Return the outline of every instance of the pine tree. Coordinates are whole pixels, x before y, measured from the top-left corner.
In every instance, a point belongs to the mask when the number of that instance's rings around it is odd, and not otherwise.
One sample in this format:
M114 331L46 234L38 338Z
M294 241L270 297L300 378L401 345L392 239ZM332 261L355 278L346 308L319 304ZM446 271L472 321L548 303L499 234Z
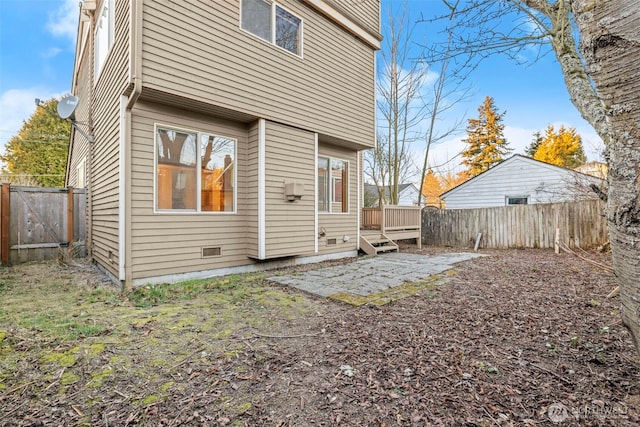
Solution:
M425 200L425 206L429 206L442 207L442 201L439 196L443 191L442 185L438 177L434 173L432 169L429 169L425 177L423 185L423 193Z
M586 157L583 150L582 141L575 128L571 128L567 129L562 125L556 133L553 126L549 125L546 130L543 138L533 157L534 159L560 166L573 169L580 166L586 162Z
M12 137L5 146L5 154L0 156L0 160L6 162L6 171L13 175L17 175L29 177L39 185L47 187L60 187L64 185L70 130L70 123L59 118L57 114L57 99L50 99L36 108L35 112L23 125L16 136Z
M462 153L463 160L462 164L468 167L466 171L471 177L477 175L487 170L495 164L503 160L512 150L508 145L508 143L503 134L504 128L502 120L505 113L498 113L492 97L487 96L482 104L478 109L479 117L476 119L469 119L467 129L467 138L462 141L467 142L467 147Z
M525 155L529 157L533 158L543 140L543 138L538 130L533 135L533 139L531 143L525 148Z

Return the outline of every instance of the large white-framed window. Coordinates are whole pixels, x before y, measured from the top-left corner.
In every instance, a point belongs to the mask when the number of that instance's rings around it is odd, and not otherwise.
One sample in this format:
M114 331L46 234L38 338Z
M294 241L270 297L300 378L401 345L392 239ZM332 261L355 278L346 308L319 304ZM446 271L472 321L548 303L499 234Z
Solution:
M107 55L113 44L115 28L114 21L114 0L104 0L98 13L96 16L94 39L94 50L95 72L94 70L95 80L97 81L106 59Z
M232 213L236 213L236 174L237 140L212 133L195 131L157 124L155 128L155 199L154 206L156 212Z
M349 162L344 160L323 156L317 157L318 207L318 213L349 213L348 195L349 169Z
M275 2L268 0L241 0L240 23L240 27L244 30L289 52L302 57L303 20Z

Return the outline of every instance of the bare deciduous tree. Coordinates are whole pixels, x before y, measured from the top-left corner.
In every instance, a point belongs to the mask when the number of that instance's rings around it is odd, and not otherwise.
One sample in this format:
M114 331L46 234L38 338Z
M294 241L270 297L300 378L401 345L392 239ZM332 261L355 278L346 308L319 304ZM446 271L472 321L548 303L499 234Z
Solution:
M460 131L464 122L464 117L460 117L449 123L443 128L438 122L446 112L469 97L471 93L471 87L465 84L464 67L458 67L448 54L441 58L438 76L428 93L429 99L425 100L426 112L426 117L429 123L425 139L426 143L421 172L418 205L422 205L422 199L429 189L424 188L429 168L429 155L431 146L438 143ZM454 34L453 29L449 27L445 29L447 42L446 47L446 52L451 52ZM456 3L450 6L450 20L454 15Z
M421 58L422 54L414 41L415 24L411 23L405 1L401 10L396 13L391 7L388 12L387 22L389 33L385 40L379 64L377 89L378 95L377 104L379 115L377 146L365 154L365 173L378 189L380 202L391 204L398 204L398 185L415 175L415 169L410 153L410 146L418 137L418 127L425 117L425 108L421 102L421 91L428 76L428 68Z

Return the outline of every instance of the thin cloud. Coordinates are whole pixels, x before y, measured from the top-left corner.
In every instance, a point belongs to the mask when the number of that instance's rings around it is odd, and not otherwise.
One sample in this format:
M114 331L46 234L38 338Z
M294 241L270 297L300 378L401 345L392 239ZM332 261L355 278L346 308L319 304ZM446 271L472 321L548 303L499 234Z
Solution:
M79 12L78 5L78 0L65 0L58 9L50 14L46 27L51 34L55 36L67 38L74 43L76 36Z
M60 54L62 51L62 49L55 47L53 47L49 49L48 50L41 53L41 57L48 59L53 58Z

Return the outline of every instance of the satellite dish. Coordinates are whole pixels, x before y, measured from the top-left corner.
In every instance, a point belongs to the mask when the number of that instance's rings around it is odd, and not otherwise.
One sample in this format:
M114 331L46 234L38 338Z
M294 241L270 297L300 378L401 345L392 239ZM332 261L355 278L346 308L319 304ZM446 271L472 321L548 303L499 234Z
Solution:
M75 116L74 114L78 104L79 98L75 96L71 95L66 95L58 102L57 109L58 114L60 118L64 119L68 119L75 120Z

